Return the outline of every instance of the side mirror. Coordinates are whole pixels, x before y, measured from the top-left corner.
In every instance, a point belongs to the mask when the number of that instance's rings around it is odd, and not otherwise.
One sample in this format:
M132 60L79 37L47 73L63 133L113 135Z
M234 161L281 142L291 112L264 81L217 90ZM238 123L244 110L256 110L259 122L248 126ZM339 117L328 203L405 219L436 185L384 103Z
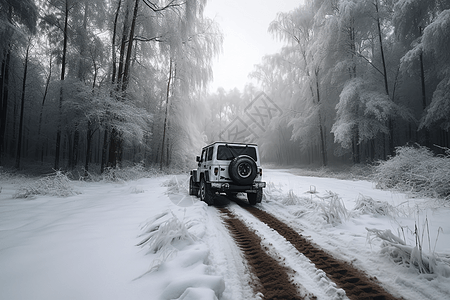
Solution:
M198 162L202 161L201 160L200 156L196 156L196 161Z

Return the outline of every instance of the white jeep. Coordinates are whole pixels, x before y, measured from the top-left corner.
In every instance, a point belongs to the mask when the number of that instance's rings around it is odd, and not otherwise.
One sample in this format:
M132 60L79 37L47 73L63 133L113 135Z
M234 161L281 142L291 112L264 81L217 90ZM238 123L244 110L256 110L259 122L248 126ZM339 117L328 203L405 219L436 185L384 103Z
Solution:
M189 194L198 196L209 205L213 205L217 194L221 193L225 193L230 196L234 196L240 192L246 192L248 201L252 206L262 201L262 189L266 187L266 183L262 181L262 171L257 144L232 143L222 142L215 142L203 148L201 156L197 156L198 168L190 171Z

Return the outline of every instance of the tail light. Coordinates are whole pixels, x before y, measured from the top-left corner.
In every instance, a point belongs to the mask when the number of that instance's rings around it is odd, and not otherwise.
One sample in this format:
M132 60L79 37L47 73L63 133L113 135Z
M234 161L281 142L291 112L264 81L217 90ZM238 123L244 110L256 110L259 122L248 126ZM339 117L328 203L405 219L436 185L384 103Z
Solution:
M262 168L260 168L259 170L259 174L262 178Z
M214 169L214 175L217 176L218 174L219 169L220 168L216 167Z

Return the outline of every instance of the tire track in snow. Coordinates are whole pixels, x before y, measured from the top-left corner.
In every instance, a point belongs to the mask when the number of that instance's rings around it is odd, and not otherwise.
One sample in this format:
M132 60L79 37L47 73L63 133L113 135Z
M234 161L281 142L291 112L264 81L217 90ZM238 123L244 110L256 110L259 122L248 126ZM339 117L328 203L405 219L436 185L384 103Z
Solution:
M237 218L226 208L219 208L219 211L222 213L224 221L236 242L243 252L245 257L253 272L259 280L259 282L252 282L256 291L258 291L263 295L263 299L287 299L291 300L304 299L314 299L313 294L306 297L301 296L299 290L303 287L299 284L294 282L289 274L290 270L280 264L267 253L267 248L263 249L261 246L261 241L260 237L249 229L242 221Z
M208 229L206 233L210 251L210 257L215 266L215 274L223 276L225 283L225 289L221 298L223 300L248 299L257 299L256 293L248 283L252 281L255 276L250 272L249 267L243 260L243 254L230 235L228 230L222 220L220 212L209 206L208 216L206 220L206 225Z
M294 246L298 251L304 255L314 263L318 269L322 269L327 275L331 279L341 288L345 290L346 296L352 299L372 299L383 300L398 299L390 294L381 287L375 278L369 277L359 270L347 263L336 259L323 250L319 247L314 245L307 239L287 225L271 215L255 207L239 204L239 205L261 221L276 231Z

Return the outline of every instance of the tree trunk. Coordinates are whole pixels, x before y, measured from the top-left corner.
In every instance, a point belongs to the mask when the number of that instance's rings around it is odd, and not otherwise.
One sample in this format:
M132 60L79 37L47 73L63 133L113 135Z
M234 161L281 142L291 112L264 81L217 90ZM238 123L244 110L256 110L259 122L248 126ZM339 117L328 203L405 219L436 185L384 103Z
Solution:
M60 78L61 82L60 94L59 105L59 118L57 132L56 143L55 160L54 169L57 170L59 169L60 159L61 134L62 112L63 90L63 85L65 77L66 56L67 52L68 34L67 35L68 25L68 14L69 16L68 0L65 0L65 11L64 30L63 53L62 57L61 76Z
M377 16L377 24L378 34L380 46L381 57L382 61L383 71L384 82L386 95L389 97L389 92L388 77L386 68L386 64L383 45L381 27L379 15L379 9L378 0L375 0L375 5ZM389 139L389 154L393 156L394 150L394 128L393 124L392 117L389 117L388 121Z
M164 155L165 149L164 149L166 134L167 125L169 116L169 102L170 86L172 78L172 59L170 59L169 68L169 74L167 86L166 95L166 104L165 117L163 130L162 143L161 149L160 166L160 170L162 170L164 158Z
M70 163L70 167L72 170L75 169L76 166L78 162L79 135L80 136L78 128L78 124L77 123L76 128L74 133L73 144L71 148L72 154Z
M375 138L371 140L370 139L369 144L370 144L369 149L369 158L371 163L375 161Z
M117 167L117 164L119 155L118 151L119 147L119 138L120 140L119 132L114 128L112 128L111 131L110 136L108 160L108 167L115 168Z
M427 105L426 93L425 76L424 66L423 59L423 51L421 51L419 56L420 64L421 84L422 100L422 104L423 112L425 113ZM425 146L427 147L431 147L430 137L430 133L428 129L424 128L423 130L425 135ZM420 33L421 36L423 31L422 27L419 27Z
M2 61L2 65L0 83L0 142L0 165L2 157L6 152L5 147L5 142L6 124L8 104L8 96L9 74L10 54L10 50L8 46L4 60Z
M124 75L124 69L126 66L125 56L126 52L127 48L126 49L127 42L129 45L131 41L128 40L130 30L129 29L129 11L130 9L128 5L126 5L126 10L123 29L119 60L119 66L117 74L117 79L116 92L124 91L123 81ZM110 136L109 149L108 165L114 168L121 162L122 154L122 148L121 133L116 130L117 129L112 128ZM122 95L116 95L121 98L117 99L121 102ZM128 57L127 53L126 57Z
M44 149L43 145L44 143L42 139L40 138L41 136L42 119L44 107L46 99L51 78L52 70L52 62L53 58L51 57L50 56L49 69L49 73L46 82L44 93L41 104L39 118L38 129L38 133L39 143L41 146L41 162L43 162L43 149ZM36 157L38 157L38 150L36 150Z
M123 77L124 61L126 47L128 35L128 27L129 20L128 22L129 16L129 8L130 7L126 6L126 10L123 29L122 36L120 51L119 58L119 65L117 75L117 91L121 90L122 81Z
M18 139L16 157L15 167L18 169L20 168L21 152L22 146L23 124L24 109L25 95L26 85L27 73L28 63L29 53L29 49L31 44L31 40L30 39L27 47L25 60L24 65L24 71L22 89L21 101L20 116L19 126Z
M88 175L89 165L92 154L91 143L92 145L92 139L93 133L91 128L92 126L90 121L88 121L88 126L86 140L86 149L85 164L84 169L85 173L84 176L86 176Z
M87 33L87 22L89 7L89 1L85 1L84 4L83 29L81 33L80 52L79 60L78 65L78 78L79 80L84 82L85 81L86 69L86 64L87 58L86 60L87 55L86 46L88 42Z
M327 159L326 140L325 133L323 127L324 127L322 119L321 111L320 107L321 103L319 86L319 79L318 77L319 71L317 68L315 71L316 89L317 99L317 103L319 106L318 112L319 124L320 144L320 149L321 153L322 163L323 166L327 166Z
M0 76L1 76L0 81L0 166L2 163L2 156L6 153L5 142L6 128L6 124L8 105L8 99L9 77L9 69L11 54L11 45L7 45L2 62ZM11 24L13 8L10 4L8 10L8 15L7 19Z
M116 73L116 67L117 69L116 62L116 51L115 47L117 30L117 26L118 18L121 6L122 1L120 0L119 0L117 9L115 15L114 23L113 27L112 42L112 48L111 46L112 52L112 68L111 81L113 85L115 83Z
M356 65L354 62L354 58L356 51L356 36L354 24L354 20L352 18L351 24L348 29L348 31L350 42L350 51L353 63L351 67L349 67L349 76L351 79L356 78L357 74ZM360 158L359 135L359 124L356 124L354 130L352 134L352 158L353 164L357 164L360 162ZM359 110L357 106L356 110L355 115L359 117Z
M95 130L92 129L93 124L92 123L90 119L89 119L87 123L86 145L85 166L84 165L85 172L84 176L88 176L89 163L90 163L92 155L92 141ZM94 70L94 74L92 86L92 94L94 97L97 76L98 70L95 60L93 60Z
M133 44L135 27L136 23L138 8L139 0L136 0L135 3L133 14L132 22L131 26L128 40L128 44L125 62L124 72L122 80L122 89L123 93L126 89L129 81L129 76L131 60L131 56Z
M354 136L352 141L353 157L353 163L355 164L359 164L361 160L360 159L360 150L359 137L359 133L357 129L354 133Z
M85 65L86 58L85 60L86 54L86 45L88 41L86 36L87 30L87 19L89 7L89 3L87 0L84 4L83 28L81 41L80 46L80 55L78 65L78 79L83 82L85 81L85 69L86 63ZM80 135L78 127L78 123L75 124L75 129L72 148L70 150L72 153L71 158L69 163L70 169L74 170L78 162L78 156Z
M106 126L104 130L103 141L102 149L101 166L101 173L103 173L105 169L107 160L108 146L108 126Z
M112 41L112 65L111 84L117 84L115 90L118 91L123 67L123 61L127 28L128 16L128 7L126 7L126 12L123 30L122 37L119 60L119 69L117 72L116 50L115 48L117 32L118 18L120 11L122 0L119 0L115 15L113 28ZM103 173L108 161L108 166L110 166L110 161L116 161L115 154L117 149L115 149L116 145L115 141L112 140L115 138L114 130L111 130L111 134L108 140L108 136L109 126L106 124L104 131L103 138L103 142L101 156L101 173ZM111 96L113 96L113 91L111 91ZM88 159L86 156L86 160Z

